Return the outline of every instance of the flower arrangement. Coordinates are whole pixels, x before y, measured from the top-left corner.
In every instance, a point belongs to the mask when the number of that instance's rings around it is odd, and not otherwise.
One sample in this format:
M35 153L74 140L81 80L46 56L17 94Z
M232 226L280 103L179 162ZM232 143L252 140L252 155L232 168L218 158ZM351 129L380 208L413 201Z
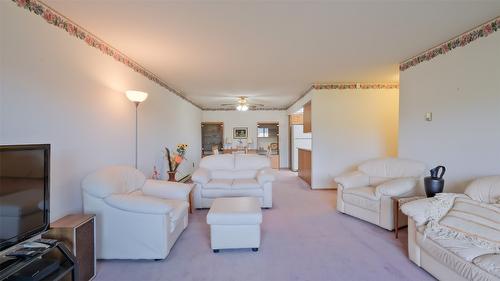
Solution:
M169 147L165 147L165 158L167 159L168 163L168 168L170 173L175 173L182 162L185 158L185 156L188 146L187 144L178 144L176 148L176 152L172 154L168 148Z

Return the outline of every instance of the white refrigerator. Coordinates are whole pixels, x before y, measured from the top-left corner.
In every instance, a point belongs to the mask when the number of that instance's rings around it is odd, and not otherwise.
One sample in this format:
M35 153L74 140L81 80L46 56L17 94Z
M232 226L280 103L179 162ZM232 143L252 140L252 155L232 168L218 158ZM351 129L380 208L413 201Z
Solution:
M310 133L303 133L303 125L292 125L291 135L292 159L291 164L292 162L292 168L291 166L292 171L297 171L298 169L298 148L302 148L311 149L312 141L312 134Z

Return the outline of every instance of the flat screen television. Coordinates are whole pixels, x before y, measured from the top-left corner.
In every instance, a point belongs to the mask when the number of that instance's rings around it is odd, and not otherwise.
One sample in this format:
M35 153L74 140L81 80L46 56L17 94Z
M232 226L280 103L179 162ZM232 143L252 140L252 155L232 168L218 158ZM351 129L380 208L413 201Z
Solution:
M0 145L0 251L30 238L43 232L49 228L49 195L50 157L50 144L38 144L36 145Z

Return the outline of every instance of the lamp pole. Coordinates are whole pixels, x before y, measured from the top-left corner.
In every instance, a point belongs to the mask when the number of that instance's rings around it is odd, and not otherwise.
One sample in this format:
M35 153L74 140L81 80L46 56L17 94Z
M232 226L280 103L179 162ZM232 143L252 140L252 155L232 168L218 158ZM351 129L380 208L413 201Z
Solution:
M127 90L126 93L127 98L135 104L135 167L137 170L138 164L138 108L139 104L145 100L147 99L148 94L144 92L132 90Z
M135 167L137 170L138 164L138 107L140 103L140 102L135 101L137 102L134 102L135 106Z

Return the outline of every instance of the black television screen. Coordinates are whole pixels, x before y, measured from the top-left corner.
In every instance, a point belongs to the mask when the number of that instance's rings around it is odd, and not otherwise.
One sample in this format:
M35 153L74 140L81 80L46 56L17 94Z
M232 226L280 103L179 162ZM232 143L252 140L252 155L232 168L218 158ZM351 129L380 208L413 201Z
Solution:
M46 230L49 225L49 200L50 148L50 144L44 144L40 145L0 145L0 251L11 246L30 238Z

